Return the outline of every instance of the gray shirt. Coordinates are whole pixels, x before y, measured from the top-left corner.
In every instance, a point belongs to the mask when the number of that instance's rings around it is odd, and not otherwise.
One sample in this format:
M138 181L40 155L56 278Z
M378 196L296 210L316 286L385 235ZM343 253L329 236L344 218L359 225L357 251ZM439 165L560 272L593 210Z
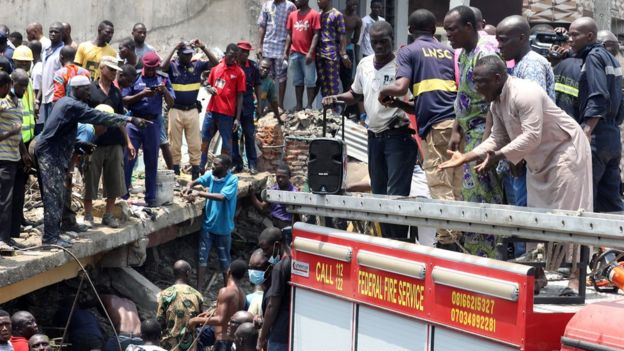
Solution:
M144 55L150 52L155 52L156 50L150 45L144 42L143 47L140 47L136 46L135 49L135 53L137 57L137 63L136 68L141 68L143 67L142 58Z
M52 47L48 49L49 52L45 55L41 80L42 102L44 104L52 103L54 92L54 73L62 67L59 56L60 56L60 52L64 45L63 43L59 43L56 48L52 48Z

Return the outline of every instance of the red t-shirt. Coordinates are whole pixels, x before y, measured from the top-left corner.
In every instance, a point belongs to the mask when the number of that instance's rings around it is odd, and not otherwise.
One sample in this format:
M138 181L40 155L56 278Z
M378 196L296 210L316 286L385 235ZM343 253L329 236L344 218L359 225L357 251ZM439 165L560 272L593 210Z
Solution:
M315 31L320 30L321 26L320 16L319 12L315 11L314 9L310 9L307 13L303 14L298 10L290 13L287 22L287 30L291 32L291 51L300 53L306 55L310 48Z
M28 340L23 337L11 336L10 341L12 345L14 351L29 351L29 347Z
M237 94L246 92L246 83L244 71L236 64L228 67L223 59L219 64L212 69L208 78L208 83L217 90L217 94L211 97L207 108L208 112L214 112L229 116L235 117L237 104Z

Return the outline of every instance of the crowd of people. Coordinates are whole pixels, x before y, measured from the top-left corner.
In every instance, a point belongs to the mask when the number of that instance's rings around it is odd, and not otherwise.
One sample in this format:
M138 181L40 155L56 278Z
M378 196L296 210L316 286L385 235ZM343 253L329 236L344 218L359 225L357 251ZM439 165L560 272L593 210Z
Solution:
M140 148L145 166L145 206L156 206L156 177L161 153L167 167L179 176L183 170L181 147L185 136L192 180L182 193L189 200L206 199L204 219L200 236L196 285L190 282L191 265L179 260L173 268L177 282L159 295L155 320L140 321L132 312L128 317L118 311L133 311L130 300L112 296L104 303L116 322L117 340L107 342L88 314L75 313L73 326L90 330L68 334L72 343L93 349L166 350L193 350L213 346L215 350L257 350L287 351L290 262L289 240L281 230L295 219L282 205L267 203L252 195L252 202L260 211L269 209L274 226L259 234L259 247L248 263L232 259L231 246L238 192L238 171L258 172L254 121L269 111L282 124L287 77L292 76L297 111L311 107L319 91L326 109L342 101L368 130L369 189L375 194L409 196L418 183L429 197L439 199L557 209L614 212L623 211L620 179L622 103L622 78L617 37L608 31L599 31L593 18L577 18L567 30L541 25L532 28L525 18L511 15L495 26L487 25L477 7L457 6L440 19L425 8L409 14L410 43L395 51L393 27L381 17L382 1L372 0L369 16L358 18L356 1L348 1L344 14L333 7L331 0L316 0L320 11L310 8L308 0L266 0L258 17L258 47L245 40L227 45L221 59L199 39L181 42L161 57L146 41L147 28L138 22L116 51L110 44L115 32L113 22L101 21L95 39L78 44L72 39L70 23L53 22L45 38L41 23L27 25L25 42L20 34L0 25L0 250L20 248L15 240L26 223L22 212L28 175L36 174L44 205L43 247L73 245L59 237L62 230L83 231L94 225L93 205L102 184L106 206L101 225L119 227L112 213L116 199L128 197ZM46 350L50 341L38 332L34 317L24 310L10 315L0 310L0 350ZM434 234L416 233L419 243L501 259L496 236L438 228ZM204 311L204 297L210 253L214 246L225 286L219 292L215 307ZM80 167L84 183L84 224L78 223L69 203L74 168ZM533 50L533 37L544 33L564 38L541 54ZM294 191L287 163L278 167L274 189ZM381 225L383 237L405 239L411 228L399 225ZM209 161L209 144L218 130L221 138L221 154ZM211 97L206 112L197 99L203 84ZM257 290L246 295L239 282L247 276ZM449 45L436 36L437 23L443 23ZM528 248L516 242L513 257L522 254ZM249 58L254 49L259 62ZM200 113L207 112L200 128Z
M268 228L259 235L259 248L253 252L248 262L238 259L228 264L224 277L224 287L220 289L214 303L205 300L203 294L191 284L190 277L192 270L191 265L183 260L176 261L172 268L175 280L173 284L158 294L155 318L141 321L136 304L130 299L113 294L107 287L97 287L102 304L90 293L83 292L81 296L69 296L63 300L54 316L55 323L67 326L62 338L52 340L39 328L35 316L28 311L18 311L12 314L0 309L0 351L48 351L63 344L63 348L78 351L94 350L113 351L121 350L135 351L204 350L210 347L217 351L287 350L290 295L290 248L279 228ZM107 312L115 332L106 335L95 314L93 308ZM255 291L245 292L241 283L243 279L248 279Z

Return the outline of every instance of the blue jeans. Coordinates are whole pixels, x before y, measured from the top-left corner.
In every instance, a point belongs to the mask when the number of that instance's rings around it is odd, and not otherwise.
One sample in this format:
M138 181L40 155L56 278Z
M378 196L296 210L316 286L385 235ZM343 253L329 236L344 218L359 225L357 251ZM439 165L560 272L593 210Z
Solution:
M311 87L315 87L317 78L316 73L316 66L314 62L310 64L306 64L305 61L306 55L296 52L292 52L289 57L289 70L293 72L293 85L298 87L302 86Z
M157 186L156 179L157 175L161 128L160 121L160 117L153 120L152 124L141 130L130 123L126 127L129 138L136 150L143 147L143 158L145 166L145 201L149 207L153 205L156 199ZM132 173L137 159L129 160L129 156L126 149L124 157L125 161L125 179L127 187L130 188L131 184Z
M503 187L507 199L507 203L510 205L526 207L527 205L527 197L526 176L526 172L520 176L516 177L507 172L502 176Z
M254 117L253 112L250 114L243 114L241 117L241 123L242 131L245 147L245 151L247 158L249 168L256 168L257 155L256 151L255 134ZM238 168L243 168L243 162L240 151L239 138L238 132L234 132L232 139L233 152L232 153L233 165Z
M205 115L202 130L202 138L203 142L207 142L209 144L218 129L222 139L222 154L232 155L232 137L234 117L221 114L215 112L211 112Z
M417 145L412 136L406 133L398 135L375 137L369 133L368 142L368 167L372 190L372 194L409 196L411 186L411 182L417 155ZM381 224L383 237L396 238L405 238L408 230L408 226L389 224Z
M221 271L226 272L230 266L231 260L230 252L231 248L231 235L219 235L202 231L200 235L199 250L199 265L204 267L208 265L210 253L213 245L215 246Z

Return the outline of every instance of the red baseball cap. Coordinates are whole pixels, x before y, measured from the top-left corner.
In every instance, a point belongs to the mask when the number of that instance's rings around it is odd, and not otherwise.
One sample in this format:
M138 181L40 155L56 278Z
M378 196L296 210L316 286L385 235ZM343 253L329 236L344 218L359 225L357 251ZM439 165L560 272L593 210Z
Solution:
M239 41L237 44L238 47L243 50L249 51L253 50L253 48L250 42L246 41Z
M142 59L144 67L151 68L159 67L160 63L160 58L156 52L148 52L148 53L144 55Z

